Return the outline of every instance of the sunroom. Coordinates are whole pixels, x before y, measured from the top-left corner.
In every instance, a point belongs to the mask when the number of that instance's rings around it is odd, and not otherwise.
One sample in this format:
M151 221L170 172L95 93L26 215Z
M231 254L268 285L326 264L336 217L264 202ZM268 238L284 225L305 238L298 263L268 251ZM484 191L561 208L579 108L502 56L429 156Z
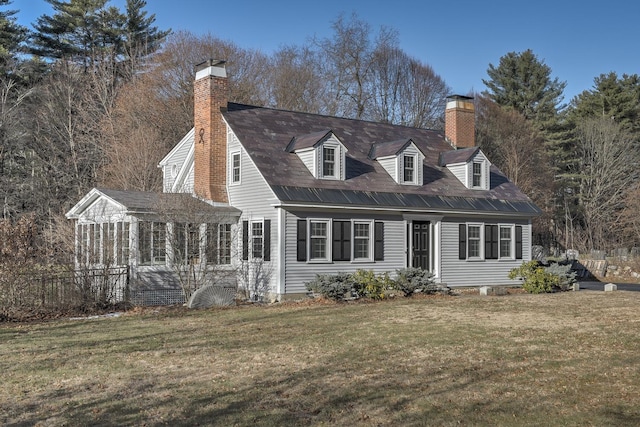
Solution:
M214 206L188 194L109 190L94 188L75 206L66 214L67 218L76 220L75 245L75 269L91 269L128 268L130 295L144 299L141 303L149 305L183 302L188 293L206 282L235 287L235 276L232 264L240 210L227 206Z

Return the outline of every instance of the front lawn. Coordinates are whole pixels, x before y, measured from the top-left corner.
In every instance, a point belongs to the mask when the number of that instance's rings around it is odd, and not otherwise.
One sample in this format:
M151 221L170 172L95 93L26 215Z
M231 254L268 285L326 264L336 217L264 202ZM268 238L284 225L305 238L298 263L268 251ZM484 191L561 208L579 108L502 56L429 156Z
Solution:
M196 311L161 309L127 313L119 317L18 324L0 324L0 366L2 374L0 393L0 422L4 425L275 425L599 425L640 425L640 292L598 292L582 291L539 295L519 294L485 297L474 294L397 299L372 303L293 303Z

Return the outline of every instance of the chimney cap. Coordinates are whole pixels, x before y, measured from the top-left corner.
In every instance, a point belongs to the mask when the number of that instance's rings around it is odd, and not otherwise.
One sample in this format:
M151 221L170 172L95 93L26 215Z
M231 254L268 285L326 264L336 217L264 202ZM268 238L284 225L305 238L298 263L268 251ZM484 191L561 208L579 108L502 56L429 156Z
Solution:
M471 100L475 98L473 97L455 94L453 94L448 96L447 95L446 99L459 100Z
M223 67L226 62L225 60L209 59L207 60L202 62L196 65L195 68L196 72L197 72L209 67Z

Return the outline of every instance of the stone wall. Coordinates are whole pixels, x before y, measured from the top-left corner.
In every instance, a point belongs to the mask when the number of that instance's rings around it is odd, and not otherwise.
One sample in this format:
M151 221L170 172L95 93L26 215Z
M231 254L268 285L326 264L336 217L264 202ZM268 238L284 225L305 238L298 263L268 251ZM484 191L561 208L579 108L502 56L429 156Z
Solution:
M609 281L632 283L640 283L640 259L624 260L619 260L614 258L605 260L581 259L574 263L574 268L578 273L578 278L587 280L590 276L597 279L605 279Z

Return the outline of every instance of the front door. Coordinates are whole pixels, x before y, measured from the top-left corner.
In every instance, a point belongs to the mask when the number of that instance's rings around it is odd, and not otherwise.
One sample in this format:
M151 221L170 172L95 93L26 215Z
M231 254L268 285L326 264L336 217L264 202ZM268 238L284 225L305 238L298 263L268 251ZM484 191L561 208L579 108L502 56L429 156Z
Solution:
M429 259L429 235L430 223L427 221L413 221L413 228L412 251L413 256L412 261L412 267L417 267L426 270L430 270Z

